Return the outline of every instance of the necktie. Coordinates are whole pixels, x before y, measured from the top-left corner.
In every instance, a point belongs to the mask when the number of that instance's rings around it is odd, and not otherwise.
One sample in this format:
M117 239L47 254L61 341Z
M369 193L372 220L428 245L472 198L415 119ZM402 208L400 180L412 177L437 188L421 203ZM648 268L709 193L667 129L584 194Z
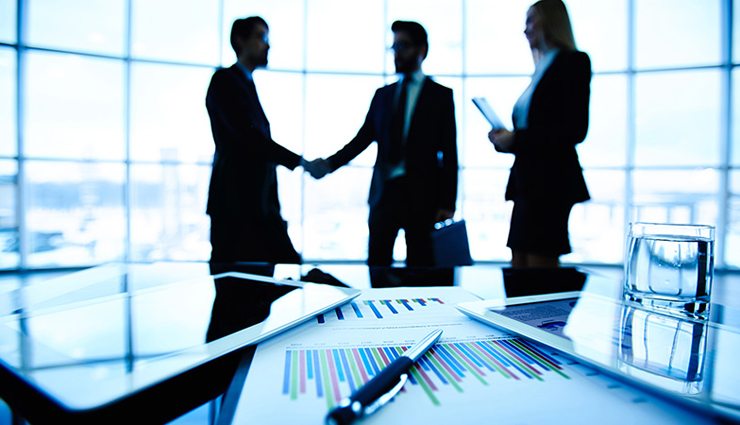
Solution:
M397 164L401 162L403 158L404 138L403 132L404 132L406 108L408 93L408 83L409 77L405 76L402 82L399 97L394 110L391 122L391 141L389 160L391 164Z

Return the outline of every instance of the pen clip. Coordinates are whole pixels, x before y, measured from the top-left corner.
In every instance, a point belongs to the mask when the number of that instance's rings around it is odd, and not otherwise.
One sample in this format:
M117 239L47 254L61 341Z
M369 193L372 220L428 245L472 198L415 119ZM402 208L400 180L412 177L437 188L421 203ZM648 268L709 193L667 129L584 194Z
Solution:
M406 382L409 374L405 373L400 375L398 383L386 393L365 408L363 414L366 416L372 414L387 403L394 398L397 393L402 389Z

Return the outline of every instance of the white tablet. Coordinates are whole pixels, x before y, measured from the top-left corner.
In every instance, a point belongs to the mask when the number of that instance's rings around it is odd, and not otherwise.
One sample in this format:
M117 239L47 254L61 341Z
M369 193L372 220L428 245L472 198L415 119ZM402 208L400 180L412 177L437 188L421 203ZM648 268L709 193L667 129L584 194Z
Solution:
M233 272L208 276L137 290L124 290L114 295L0 317L0 396L14 406L32 403L30 415L20 410L29 420L46 405L63 413L86 418L131 402L162 391L165 383L171 392L174 386L185 396L198 389L189 388L184 376L197 377L196 371L228 354L247 346L255 344L349 301L360 294L360 290L319 284L279 280L261 276ZM127 286L128 274L119 275L121 287ZM217 380L216 375L206 375L207 382ZM109 275L104 284L114 283Z
M462 303L457 306L462 312L479 321L520 335L555 348L610 375L673 400L724 418L740 421L740 368L736 364L736 353L740 352L740 327L736 327L740 312L718 305L712 305L712 322L703 322L670 316L636 307L616 298L585 290L580 292L571 292Z
M503 122L495 112L485 97L473 97L472 101L483 115L492 127L492 129L498 130L507 128Z

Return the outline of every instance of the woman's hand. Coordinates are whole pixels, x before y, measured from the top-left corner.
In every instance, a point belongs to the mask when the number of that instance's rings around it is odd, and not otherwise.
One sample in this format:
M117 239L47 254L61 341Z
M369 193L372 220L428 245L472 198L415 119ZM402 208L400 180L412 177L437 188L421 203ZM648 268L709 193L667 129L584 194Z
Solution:
M494 129L489 132L488 137L491 142L495 148L498 152L510 153L514 142L514 134L510 131L503 129Z

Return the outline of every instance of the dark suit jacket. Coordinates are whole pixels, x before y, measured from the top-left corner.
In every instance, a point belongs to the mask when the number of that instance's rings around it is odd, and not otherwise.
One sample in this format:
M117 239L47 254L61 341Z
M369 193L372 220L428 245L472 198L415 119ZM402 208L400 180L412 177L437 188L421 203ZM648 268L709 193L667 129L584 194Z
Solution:
M512 151L515 155L515 161L512 167L506 191L506 200L526 199L553 202L575 203L589 200L589 196L576 150L576 145L584 140L588 131L591 67L589 58L584 52L563 50L559 52L540 80L531 97L527 129L519 129L514 121L514 140Z
M408 131L405 152L406 175L413 195L412 203L426 212L442 208L454 211L457 191L458 165L456 142L456 127L452 90L437 83L427 76L420 91ZM329 159L332 170L336 170L356 157L374 141L378 142L378 153L374 168L368 201L371 208L375 207L381 197L390 166L389 162L391 137L391 120L398 83L393 83L377 90L373 98L365 121L358 133L351 141Z
M249 82L239 67L234 65L229 68L218 69L213 76L207 93L206 102L215 144L215 151L208 198L207 213L212 216L229 215L256 222L268 218L280 217L280 208L277 189L276 168L278 164L293 169L298 166L301 157L276 143L271 139L269 123L260 104L253 84Z
M269 123L260 104L253 82L248 79L237 65L229 68L217 70L213 76L207 93L206 102L215 144L215 151L208 198L207 212L211 217L212 263L229 263L235 261L254 261L276 263L291 263L300 262L300 256L295 250L287 232L287 227L281 216L275 167L279 164L292 169L299 165L300 157L271 140Z

